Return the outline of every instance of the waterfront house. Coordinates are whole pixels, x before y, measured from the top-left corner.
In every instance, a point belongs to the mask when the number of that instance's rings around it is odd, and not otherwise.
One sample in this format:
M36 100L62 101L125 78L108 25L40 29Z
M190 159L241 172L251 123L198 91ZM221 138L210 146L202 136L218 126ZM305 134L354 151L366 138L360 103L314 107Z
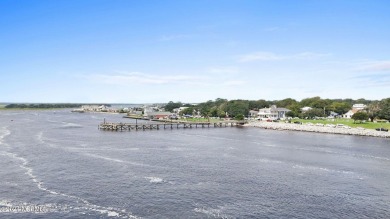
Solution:
M347 112L348 113L343 114L343 118L347 118L349 119L357 112L361 110L352 109Z
M249 113L249 118L257 118L258 116L259 111L254 110L250 110Z
M267 118L274 120L277 119L282 119L286 118L286 113L290 111L289 109L283 108L277 108L276 105L273 105L269 108L264 108L259 110L258 115L260 119Z
M348 113L343 114L343 118L351 118L353 114L357 113L355 112L363 111L365 110L367 106L364 104L355 104L351 107L353 108L347 112Z
M190 107L181 107L173 109L173 112L177 114L180 114L180 112Z
M365 104L364 104L355 104L352 106L352 110L360 110L358 111L363 110L367 107Z
M144 118L145 117L149 119L170 119L168 118L172 117L176 115L170 112L148 112L144 114Z
M307 106L302 108L301 109L302 114L303 113L313 109L312 107Z

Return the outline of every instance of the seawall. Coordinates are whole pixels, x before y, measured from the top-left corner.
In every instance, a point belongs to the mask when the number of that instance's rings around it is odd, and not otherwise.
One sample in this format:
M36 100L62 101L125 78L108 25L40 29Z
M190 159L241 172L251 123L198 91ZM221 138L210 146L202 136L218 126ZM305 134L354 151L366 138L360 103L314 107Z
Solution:
M299 131L312 132L320 133L337 134L350 135L375 137L390 138L390 132L378 131L370 129L358 128L348 128L330 127L311 125L284 123L268 122L257 121L251 122L244 126L251 127L257 127L266 129L279 130Z

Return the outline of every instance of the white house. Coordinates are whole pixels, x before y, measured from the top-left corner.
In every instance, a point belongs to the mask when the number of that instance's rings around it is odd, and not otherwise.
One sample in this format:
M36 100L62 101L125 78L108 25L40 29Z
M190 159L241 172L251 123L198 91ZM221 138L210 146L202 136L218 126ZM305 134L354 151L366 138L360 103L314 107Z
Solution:
M348 113L343 114L343 118L351 118L353 114L354 114L359 111L365 110L366 107L368 107L364 104L355 104L351 107L353 108L347 112Z
M349 118L349 119L357 112L361 110L352 109L347 112L348 113L343 114L343 118Z
M291 110L284 108L278 108L274 105L273 104L270 108L266 108L260 109L258 114L260 119L262 118L277 119L283 118L287 117L284 115Z
M314 108L310 107L307 106L302 108L301 109L302 112L306 112Z
M181 107L173 109L173 112L177 114L178 114L185 109L190 108L188 107Z
M352 110L364 110L367 106L364 104L355 104L352 106Z

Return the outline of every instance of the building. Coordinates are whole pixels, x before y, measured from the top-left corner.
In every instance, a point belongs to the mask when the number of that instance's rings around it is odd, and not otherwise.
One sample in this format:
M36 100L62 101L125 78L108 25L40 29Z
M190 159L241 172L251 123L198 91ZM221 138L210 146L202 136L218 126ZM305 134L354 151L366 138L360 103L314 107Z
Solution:
M306 106L306 107L301 108L301 112L303 113L313 109L314 108L310 107Z
M355 104L351 107L353 108L347 112L348 113L343 114L343 118L351 118L353 114L357 113L355 112L363 111L365 110L367 106L364 104Z
M249 118L257 118L258 116L259 111L254 110L250 110L249 113Z
M170 119L170 117L174 116L174 114L170 112L148 112L144 114L144 118L145 117L149 119Z
M180 112L190 107L181 107L173 109L173 112L177 114L180 114Z
M347 112L348 113L343 114L343 118L347 118L349 119L357 112L361 110L352 109Z
M352 106L352 110L364 110L367 106L364 104L355 104Z
M283 108L277 108L276 105L273 105L269 108L264 108L259 110L258 115L260 119L267 118L274 120L275 119L279 119L286 118L286 113L290 111L289 109Z

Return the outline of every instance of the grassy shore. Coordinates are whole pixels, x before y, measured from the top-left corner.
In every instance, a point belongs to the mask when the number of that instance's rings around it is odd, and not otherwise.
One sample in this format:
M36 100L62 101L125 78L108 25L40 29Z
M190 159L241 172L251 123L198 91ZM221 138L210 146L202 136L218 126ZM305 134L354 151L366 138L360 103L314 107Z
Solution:
M315 123L328 124L332 124L336 125L337 124L341 124L356 128L356 127L360 127L364 128L369 129L383 128L390 129L390 123L376 123L367 121L363 123L359 123L358 120L355 124L353 119L347 119L321 120L313 120L297 119L293 119L292 122L298 121L304 123L302 124L310 123L317 124Z

